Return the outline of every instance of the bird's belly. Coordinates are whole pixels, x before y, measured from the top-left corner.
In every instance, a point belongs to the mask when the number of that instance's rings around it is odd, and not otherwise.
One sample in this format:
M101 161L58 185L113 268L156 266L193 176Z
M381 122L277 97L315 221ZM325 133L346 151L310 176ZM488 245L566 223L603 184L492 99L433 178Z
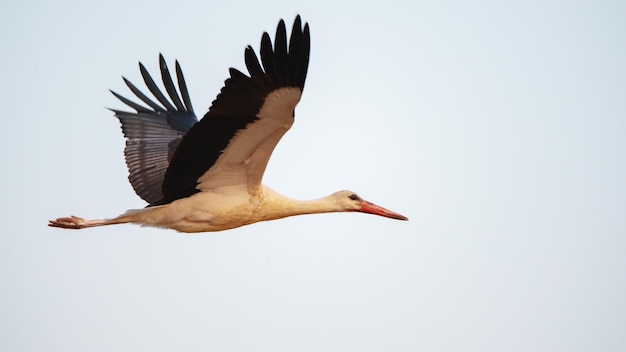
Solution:
M250 223L251 218L255 212L257 204L248 198L236 198L236 199L218 194L204 194L201 192L191 197L179 200L169 204L170 212L177 215L175 220L166 226L175 230L188 233L218 231L230 229L242 226Z

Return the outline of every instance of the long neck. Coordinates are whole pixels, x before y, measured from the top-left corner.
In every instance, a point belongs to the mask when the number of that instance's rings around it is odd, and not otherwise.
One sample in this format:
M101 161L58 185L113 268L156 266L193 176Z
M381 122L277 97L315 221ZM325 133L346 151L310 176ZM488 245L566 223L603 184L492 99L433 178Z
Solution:
M325 197L313 200L297 200L286 197L270 189L266 189L265 196L262 205L258 210L257 217L260 217L257 221L277 219L297 215L323 213L344 211L332 197Z

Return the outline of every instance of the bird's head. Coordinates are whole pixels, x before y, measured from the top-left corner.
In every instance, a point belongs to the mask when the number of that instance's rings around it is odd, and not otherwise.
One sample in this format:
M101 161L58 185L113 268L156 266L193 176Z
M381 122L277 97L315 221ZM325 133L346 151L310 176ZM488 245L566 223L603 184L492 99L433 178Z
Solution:
M372 214L399 220L408 220L408 218L402 215L379 206L363 199L354 192L346 190L342 191L336 192L331 195L344 211L354 211Z

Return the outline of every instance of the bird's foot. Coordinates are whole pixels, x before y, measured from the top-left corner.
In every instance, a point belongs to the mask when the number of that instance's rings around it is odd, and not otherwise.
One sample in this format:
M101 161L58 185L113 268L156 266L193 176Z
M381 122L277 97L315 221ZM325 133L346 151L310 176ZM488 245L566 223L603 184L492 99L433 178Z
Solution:
M47 226L69 229L81 229L89 226L89 221L84 219L80 217L74 216L73 215L69 217L58 218L55 220L50 220Z

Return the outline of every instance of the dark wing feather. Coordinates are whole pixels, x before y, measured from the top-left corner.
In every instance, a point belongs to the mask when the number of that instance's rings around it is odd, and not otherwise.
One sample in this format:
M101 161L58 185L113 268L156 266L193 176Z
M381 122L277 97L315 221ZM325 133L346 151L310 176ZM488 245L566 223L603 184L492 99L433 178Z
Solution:
M281 21L278 26L275 39L273 57L275 74L278 80L282 82L286 80L287 62L287 38L286 34L285 25L283 21Z
M186 108L180 110L185 110L195 116L186 84L182 70L178 61L176 61L175 63L178 85Z
M237 132L242 130L259 119L258 114L268 95L279 88L287 87L304 88L309 58L310 44L308 23L302 28L299 15L294 22L289 46L284 21L280 20L277 30L275 47L272 47L270 36L266 33L262 35L260 54L262 66L250 45L245 50L245 61L250 77L231 67L230 75L208 112L182 139L166 173L163 185L163 199L151 205L166 204L178 199L190 196L198 192L199 178L214 166Z
M127 86L136 96L138 98L148 105L149 106L155 111L165 111L165 109L153 101L144 94L137 88L128 80L124 77L122 77L124 81ZM150 109L143 108L147 111L150 111ZM142 66L140 62L140 64L140 69Z
M129 112L112 109L122 126L123 133L126 138L125 157L129 173L129 180L135 191L141 198L151 204L163 199L162 185L167 168L182 137L197 121L193 111L184 78L178 62L176 64L177 83L182 96L182 101L177 91L162 54L159 58L162 80L168 95L172 102L168 100L158 87L144 66L140 63L140 70L145 83L152 94L162 105L155 102L144 94L129 81L124 78L126 84L136 97L150 107L145 107L111 91L115 97L137 112Z
M159 55L159 62L162 74L162 79L167 92L172 101L176 107L177 110L186 110L182 103L172 79L163 55Z

